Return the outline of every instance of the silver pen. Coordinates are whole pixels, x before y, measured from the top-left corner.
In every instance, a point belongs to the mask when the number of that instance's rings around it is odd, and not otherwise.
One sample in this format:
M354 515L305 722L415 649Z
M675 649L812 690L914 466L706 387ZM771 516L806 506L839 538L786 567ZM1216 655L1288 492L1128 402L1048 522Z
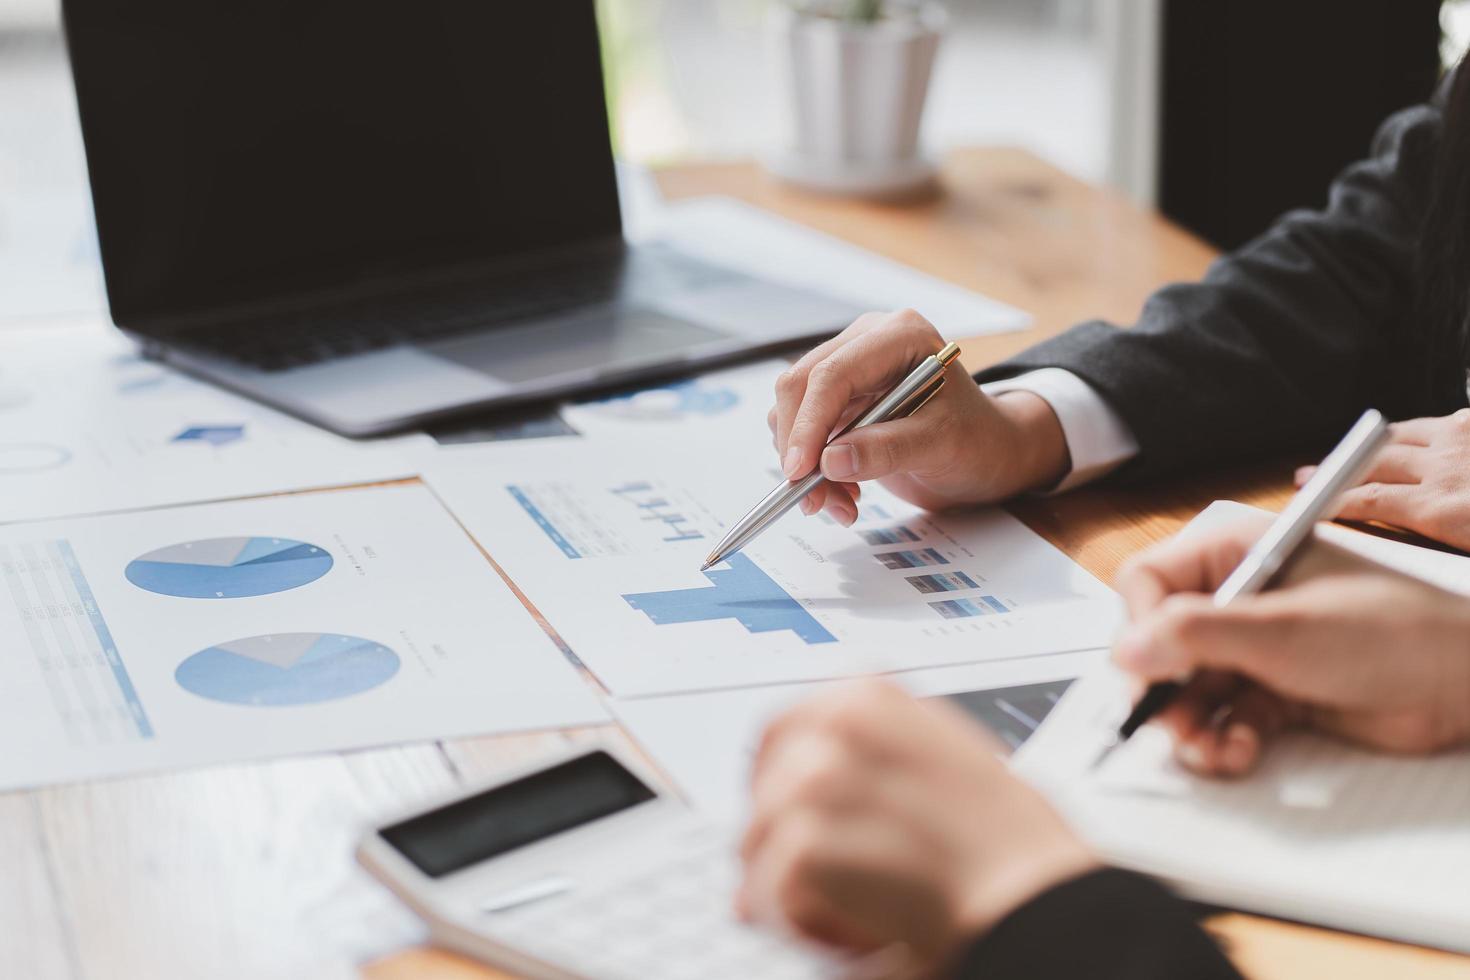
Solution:
M1388 423L1379 412L1370 409L1364 413L1318 467L1313 476L1296 494L1213 594L1213 605L1223 608L1237 599L1260 592L1270 584L1307 541L1311 540L1317 521L1331 517L1331 508L1345 490L1358 483L1389 436ZM1188 678L1153 682L1090 766L1095 770L1141 727L1171 703L1183 690Z
M960 348L951 341L935 354L925 358L892 390L835 436L833 441L857 428L912 415L943 387L947 367L959 356ZM825 480L819 467L799 481L782 481L734 525L718 543L702 565L700 570L706 570L737 552L803 499Z

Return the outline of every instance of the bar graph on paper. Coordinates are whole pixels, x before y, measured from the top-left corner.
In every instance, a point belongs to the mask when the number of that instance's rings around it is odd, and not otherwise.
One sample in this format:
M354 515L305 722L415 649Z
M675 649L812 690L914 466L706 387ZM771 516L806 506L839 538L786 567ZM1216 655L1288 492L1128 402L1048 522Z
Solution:
M977 628L993 624L994 617L1003 617L1018 610L1016 604L997 595L995 586L981 573L960 567L976 557L963 548L955 547L943 532L921 517L899 523L882 505L864 506L852 531L868 550L872 559L884 569L903 579L924 601L933 615L950 626Z
M625 480L590 494L585 486L552 482L508 485L505 489L567 558L622 557L690 547L717 537L721 525L699 502L680 488L652 480Z

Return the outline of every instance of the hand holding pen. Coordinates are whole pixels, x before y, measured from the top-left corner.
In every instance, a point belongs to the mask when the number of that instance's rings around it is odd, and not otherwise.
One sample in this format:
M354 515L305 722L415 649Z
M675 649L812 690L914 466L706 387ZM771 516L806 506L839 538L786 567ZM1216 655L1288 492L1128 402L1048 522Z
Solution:
M831 438L849 416L898 384L915 365L945 344L936 329L914 311L864 315L836 337L806 354L777 382L776 403L769 417L780 464L786 478L798 481L818 469L827 480L804 499L805 513L826 509L837 520L848 525L857 517L856 483L875 479L903 499L928 509L994 502L1055 483L1068 469L1069 459L1061 426L1045 400L1029 392L1010 392L992 399L957 364L949 367L947 386L919 413Z

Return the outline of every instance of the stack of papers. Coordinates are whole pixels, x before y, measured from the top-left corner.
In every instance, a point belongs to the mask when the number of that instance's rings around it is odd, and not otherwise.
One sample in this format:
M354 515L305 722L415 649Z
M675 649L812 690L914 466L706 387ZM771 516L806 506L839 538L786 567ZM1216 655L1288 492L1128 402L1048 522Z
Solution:
M0 331L0 523L114 511L382 481L413 476L417 469L403 451L418 439L368 443L352 442L141 358L133 344L112 328L96 323Z
M158 769L481 733L600 723L607 716L592 692L450 517L424 487L398 487L262 499L0 528L0 745L0 789Z

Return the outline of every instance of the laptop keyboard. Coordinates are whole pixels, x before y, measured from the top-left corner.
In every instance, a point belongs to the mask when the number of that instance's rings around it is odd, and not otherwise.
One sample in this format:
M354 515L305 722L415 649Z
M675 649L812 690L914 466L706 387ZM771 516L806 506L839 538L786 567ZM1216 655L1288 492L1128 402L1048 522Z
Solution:
M635 281L668 288L695 289L730 280L733 273L654 242L604 264L582 265L572 270L543 271L516 282L513 289L460 284L442 292L392 296L324 310L272 315L268 320L234 321L195 326L170 341L270 373L396 345L429 342L501 324L523 321L613 301Z
M270 373L397 345L428 342L498 324L531 319L613 300L617 292L615 283L595 276L537 283L534 288L518 289L512 296L476 297L457 291L450 299L417 298L411 302L398 297L352 306L273 316L264 321L216 323L193 328L174 342Z

